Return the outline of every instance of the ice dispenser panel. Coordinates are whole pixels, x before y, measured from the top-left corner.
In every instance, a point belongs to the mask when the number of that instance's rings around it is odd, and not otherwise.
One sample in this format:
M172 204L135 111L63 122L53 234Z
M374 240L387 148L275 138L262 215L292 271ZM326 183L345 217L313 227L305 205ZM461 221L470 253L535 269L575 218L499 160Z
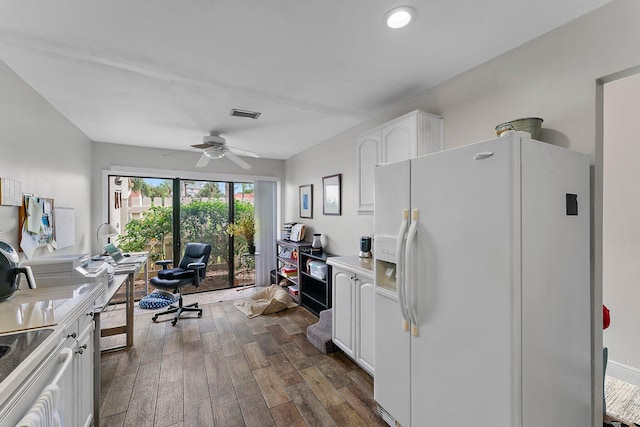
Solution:
M374 249L375 255L375 278L376 286L386 288L390 290L396 291L396 255L397 237L393 236L375 236L376 245Z

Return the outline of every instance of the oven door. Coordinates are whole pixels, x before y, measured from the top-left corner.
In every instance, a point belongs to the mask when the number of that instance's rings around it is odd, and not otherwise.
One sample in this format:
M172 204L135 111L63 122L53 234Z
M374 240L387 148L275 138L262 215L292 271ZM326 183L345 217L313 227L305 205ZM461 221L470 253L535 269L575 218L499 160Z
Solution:
M59 346L47 356L45 360L19 388L15 394L0 411L0 425L20 425L21 419L33 421L35 425L45 424L47 420L59 419L62 426L73 425L73 397L72 392L73 378L73 352L70 348Z

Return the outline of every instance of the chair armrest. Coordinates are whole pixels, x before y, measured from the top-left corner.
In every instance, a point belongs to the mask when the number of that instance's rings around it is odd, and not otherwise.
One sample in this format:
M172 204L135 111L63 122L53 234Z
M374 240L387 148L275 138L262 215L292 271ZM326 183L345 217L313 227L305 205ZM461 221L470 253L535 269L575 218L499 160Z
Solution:
M200 277L200 270L206 267L206 264L201 262L197 263L193 262L195 263L191 263L187 264L187 269L192 270L194 270L194 285L199 288L201 278Z
M155 262L156 265L160 265L164 268L162 269L167 269L167 265L171 264L174 261L170 260L160 260Z
M197 270L205 267L206 265L206 264L201 262L199 263L189 263L187 266L188 269L192 269Z

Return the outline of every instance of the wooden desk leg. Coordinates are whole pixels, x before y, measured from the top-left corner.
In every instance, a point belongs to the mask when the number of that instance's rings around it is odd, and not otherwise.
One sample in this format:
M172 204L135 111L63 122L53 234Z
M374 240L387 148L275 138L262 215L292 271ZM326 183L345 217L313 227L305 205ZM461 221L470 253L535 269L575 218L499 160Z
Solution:
M134 288L135 272L131 272L133 273L129 273L126 286L126 347L133 347L133 337L134 333L133 329L134 313Z
M125 286L125 324L120 326L113 327L102 329L100 331L100 336L105 337L115 335L126 334L126 343L124 345L101 349L102 353L131 348L134 343L134 303L135 305L134 291L135 277L137 273L137 269L136 269L127 273L125 278L118 286L119 289L124 282Z

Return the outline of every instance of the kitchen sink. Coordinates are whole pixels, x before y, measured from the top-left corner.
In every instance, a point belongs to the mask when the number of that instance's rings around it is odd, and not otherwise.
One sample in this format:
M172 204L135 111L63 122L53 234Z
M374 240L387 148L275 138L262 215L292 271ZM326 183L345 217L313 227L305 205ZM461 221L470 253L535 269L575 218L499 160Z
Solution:
M28 331L4 335L0 336L0 383L23 361L53 332L53 329L41 329L39 330Z

